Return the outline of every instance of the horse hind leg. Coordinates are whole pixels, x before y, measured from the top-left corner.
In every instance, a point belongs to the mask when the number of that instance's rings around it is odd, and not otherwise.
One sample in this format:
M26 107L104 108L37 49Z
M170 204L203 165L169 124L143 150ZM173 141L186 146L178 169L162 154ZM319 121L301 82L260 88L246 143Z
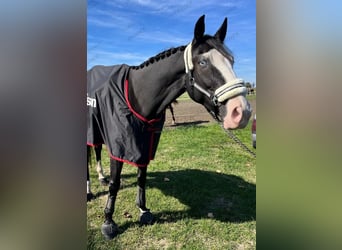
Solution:
M120 184L121 172L123 164L124 163L111 159L110 162L110 171L109 192L108 197L105 209L104 210L105 220L101 228L102 233L106 239L113 239L118 233L118 227L112 218L114 212L116 196L120 188Z
M136 204L140 210L140 214L139 218L140 224L145 225L150 225L154 223L154 217L153 215L147 207L146 209L146 196L145 192L146 190L145 185L146 187L146 181L147 167L139 167L138 170L137 180L138 186L138 190L136 200Z
M101 159L102 145L98 145L94 147L95 151L96 159L96 170L98 174L98 178L102 186L107 186L109 183L108 179L104 176L103 172L103 168L101 163Z
M176 119L175 121L174 111L171 103L170 106L169 106L172 117L172 125L176 125Z

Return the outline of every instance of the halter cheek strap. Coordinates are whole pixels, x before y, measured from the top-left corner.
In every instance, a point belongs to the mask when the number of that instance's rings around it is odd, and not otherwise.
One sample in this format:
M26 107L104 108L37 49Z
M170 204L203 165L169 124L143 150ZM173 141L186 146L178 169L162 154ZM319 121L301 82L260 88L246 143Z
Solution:
M203 94L207 96L209 98L211 98L211 94L206 90L200 86L200 85L196 83L194 78L192 76L191 72L188 73L189 77L189 83L191 87L194 87Z
M191 52L192 48L192 44L190 42L186 47L184 53L185 71L189 76L189 80L190 86L194 87L203 94L208 97L212 101L215 106L219 106L223 102L235 96L240 95L246 95L247 91L246 87L244 85L244 80L239 78L233 80L223 85L215 90L214 94L211 94L206 90L196 83L192 75L192 71L194 66L192 62L192 56Z

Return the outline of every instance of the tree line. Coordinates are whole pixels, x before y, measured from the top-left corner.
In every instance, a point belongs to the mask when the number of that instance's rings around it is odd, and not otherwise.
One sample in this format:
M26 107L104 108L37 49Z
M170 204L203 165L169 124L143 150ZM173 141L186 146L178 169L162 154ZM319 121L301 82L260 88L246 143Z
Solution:
M256 94L256 88L255 83L245 82L244 85L246 86L247 90L247 94Z

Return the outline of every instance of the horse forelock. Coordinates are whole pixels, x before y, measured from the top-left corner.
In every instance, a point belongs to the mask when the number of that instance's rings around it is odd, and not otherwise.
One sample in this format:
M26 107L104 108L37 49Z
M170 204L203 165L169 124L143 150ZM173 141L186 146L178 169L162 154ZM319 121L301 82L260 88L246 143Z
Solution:
M207 52L212 49L216 49L216 50L230 61L231 65L235 64L234 63L234 57L232 52L225 44L211 36L207 35L204 35L202 39L199 41L194 43L193 46L194 49L197 48L197 52L200 54Z

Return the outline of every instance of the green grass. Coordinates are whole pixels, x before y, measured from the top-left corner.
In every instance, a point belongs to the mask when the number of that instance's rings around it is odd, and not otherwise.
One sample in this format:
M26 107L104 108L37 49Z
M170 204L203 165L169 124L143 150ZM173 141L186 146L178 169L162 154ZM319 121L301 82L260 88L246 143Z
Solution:
M122 176L122 186L117 198L114 219L120 229L120 234L111 241L104 240L100 230L103 220L103 211L106 201L106 195L107 187L101 187L96 180L96 174L95 167L91 167L92 191L100 196L87 204L87 215L88 249L256 249L256 159L242 149L228 137L217 124L210 124L205 126L192 126L164 129L155 160L148 166L147 195L147 206L151 209L157 220L154 225L140 227L138 221L139 210L135 207L136 185L136 168L129 165L124 165ZM250 123L247 128L234 132L238 137L250 147L251 143ZM106 150L103 150L103 165L108 167L109 163ZM129 212L133 218L123 217L124 212ZM107 175L110 169L104 167ZM213 218L207 216L211 213Z
M246 96L248 101L256 100L256 94L252 95L248 95Z
M177 98L177 101L191 100L191 99L187 92L184 93L180 96Z

